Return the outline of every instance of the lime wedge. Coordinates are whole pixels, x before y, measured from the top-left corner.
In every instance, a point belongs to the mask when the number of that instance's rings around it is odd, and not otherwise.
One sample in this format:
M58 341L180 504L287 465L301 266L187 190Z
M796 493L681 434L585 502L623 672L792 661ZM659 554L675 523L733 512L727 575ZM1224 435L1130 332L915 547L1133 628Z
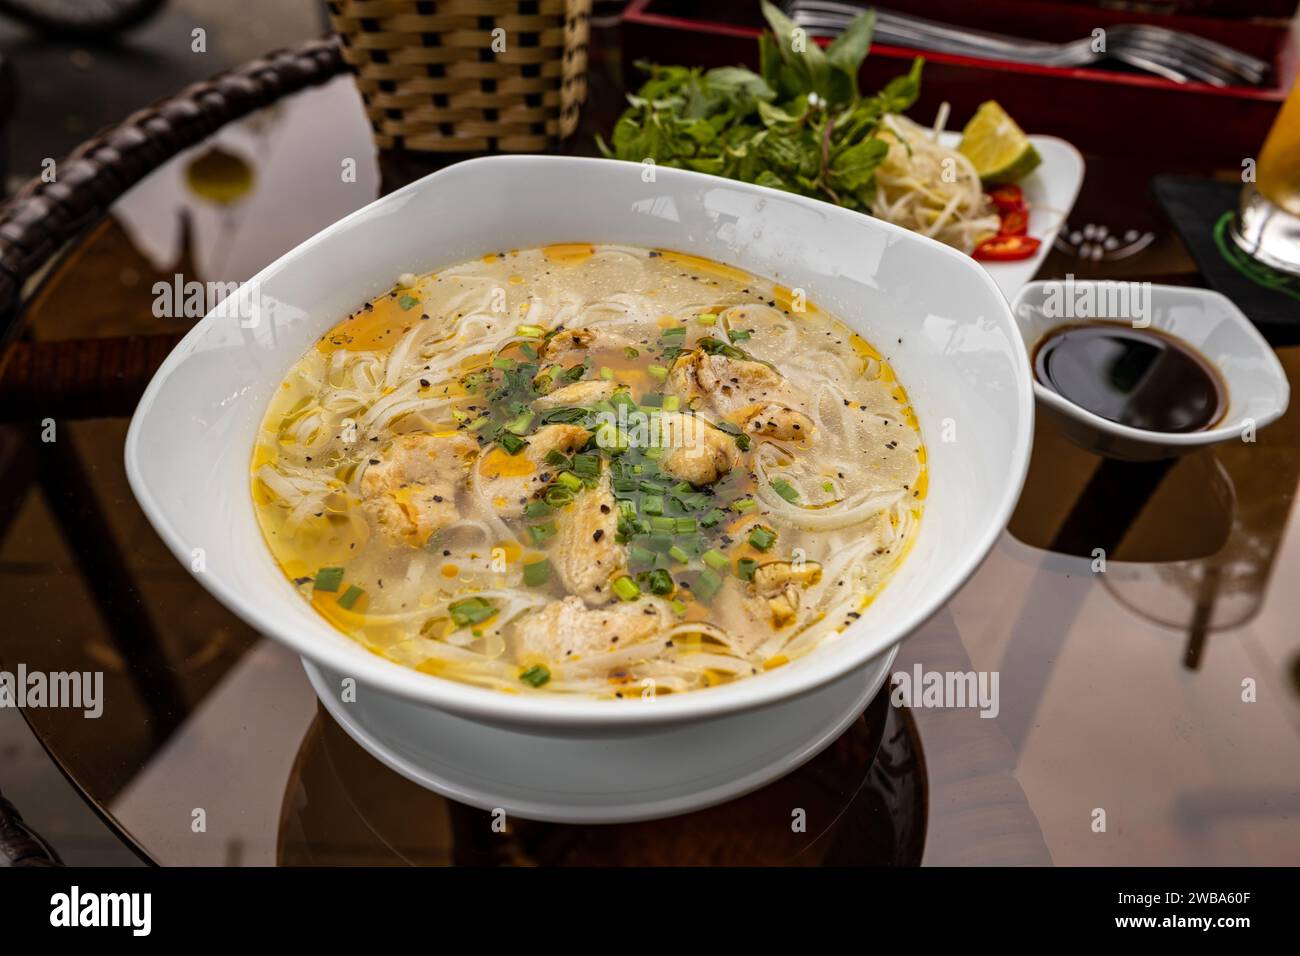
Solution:
M997 102L991 100L982 104L964 129L959 151L971 160L983 182L987 184L998 184L1018 181L1039 165L1042 159L1022 130Z

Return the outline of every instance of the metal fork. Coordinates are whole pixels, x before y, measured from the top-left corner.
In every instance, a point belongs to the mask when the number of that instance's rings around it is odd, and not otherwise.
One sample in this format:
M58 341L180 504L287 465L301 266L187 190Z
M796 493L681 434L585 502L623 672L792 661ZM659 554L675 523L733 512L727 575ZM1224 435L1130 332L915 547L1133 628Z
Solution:
M1258 85L1268 73L1268 63L1213 41L1161 27L1145 25L1123 25L1107 29L1105 51L1094 50L1092 36L1067 43L1053 43L1014 37L941 23L877 8L876 38L880 41L935 51L1059 67L1082 66L1110 57L1181 83L1197 80L1220 87L1244 82ZM788 14L813 35L836 35L866 8L827 0L791 0L785 4Z

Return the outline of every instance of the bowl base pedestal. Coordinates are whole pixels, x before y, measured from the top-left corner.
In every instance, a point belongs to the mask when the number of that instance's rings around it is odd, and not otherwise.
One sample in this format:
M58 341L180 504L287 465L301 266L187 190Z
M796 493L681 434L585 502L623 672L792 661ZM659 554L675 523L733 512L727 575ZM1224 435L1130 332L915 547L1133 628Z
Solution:
M304 669L325 709L358 744L386 766L414 782L448 798L482 809L533 820L564 823L620 823L660 818L693 811L741 796L797 768L835 740L861 713L886 680L897 651L896 646L862 667L811 693L753 713L701 720L664 728L594 736L526 733L483 724L357 686L356 701L345 703L340 699L341 678L304 658Z

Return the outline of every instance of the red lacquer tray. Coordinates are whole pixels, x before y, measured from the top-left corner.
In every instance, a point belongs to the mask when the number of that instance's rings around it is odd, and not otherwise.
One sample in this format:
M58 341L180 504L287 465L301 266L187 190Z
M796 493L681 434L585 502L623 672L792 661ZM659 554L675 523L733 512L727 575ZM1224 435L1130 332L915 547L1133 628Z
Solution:
M913 0L893 6L915 15L976 28L1046 40L1067 41L1089 35L1094 28L1139 22L1170 26L1222 42L1274 64L1269 86L1218 88L1200 83L1178 84L1156 76L1097 68L1051 68L875 45L863 68L863 88L874 89L905 71L911 58L921 54L926 60L921 98L910 114L924 123L945 100L952 105L955 120L963 123L983 100L996 99L1030 132L1064 137L1085 152L1101 155L1140 153L1176 169L1187 152L1225 167L1237 167L1261 145L1277 109L1296 79L1297 59L1285 21L1251 21L1102 10L1076 3L1003 1ZM678 0L633 0L622 18L629 88L636 89L642 81L632 65L637 60L709 66L744 63L757 68L757 36L761 29L757 0L713 0L707 4Z

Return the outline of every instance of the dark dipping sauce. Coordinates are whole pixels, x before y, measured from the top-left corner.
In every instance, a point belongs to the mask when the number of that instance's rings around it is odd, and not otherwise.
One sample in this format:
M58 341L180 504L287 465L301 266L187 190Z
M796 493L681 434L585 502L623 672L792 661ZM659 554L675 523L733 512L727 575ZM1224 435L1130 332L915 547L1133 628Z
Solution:
M1034 351L1034 370L1041 383L1075 404L1110 421L1145 430L1177 433L1201 430L1214 424L1224 413L1228 393L1216 369L1194 349L1168 334L1151 328L1141 329L1110 322L1085 322L1058 327L1041 340Z

